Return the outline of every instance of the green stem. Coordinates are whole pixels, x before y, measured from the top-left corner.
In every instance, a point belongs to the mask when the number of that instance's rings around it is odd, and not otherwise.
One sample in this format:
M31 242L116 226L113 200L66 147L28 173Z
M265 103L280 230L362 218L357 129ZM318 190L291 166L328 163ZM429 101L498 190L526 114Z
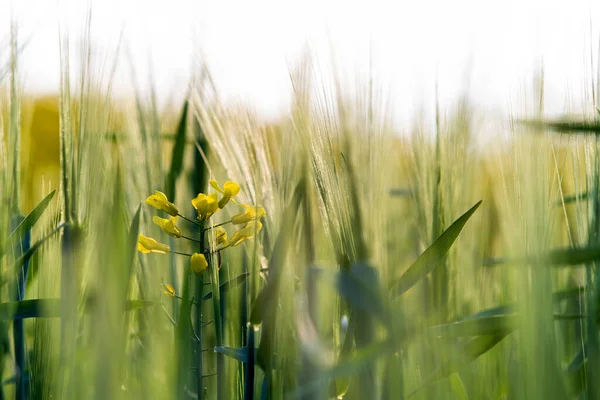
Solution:
M208 228L204 228L203 231L207 231L214 228L225 225L233 222L231 220L222 223L210 226Z
M204 396L203 371L202 333L202 306L203 296L204 280L202 274L199 274L196 278L195 296L197 300L195 318L196 353L196 373L197 395L197 400L202 400ZM196 242L200 243L200 251L203 251L204 235L203 227L201 225L200 229L199 238Z
M187 253L180 252L171 250L170 253L171 253L179 255L183 255L189 257L193 256L192 255Z
M202 339L202 303L203 287L204 287L202 274L196 277L196 291L195 296L198 300L196 306L195 330L196 344L196 370L197 392L197 396L198 400L202 400L204 396L203 371L203 362Z
M210 252L210 255L212 255L216 254L225 249L231 246L229 244L225 246L217 249L213 251Z
M183 215L178 213L177 216L178 216L187 221L193 224L198 226L202 226L202 224L197 221L191 220L193 219L188 218Z
M188 239L186 240L192 241L196 243L202 244L202 241L198 240L182 235L181 238Z
M213 304L216 340L216 346L223 346L223 335L221 315L220 296L219 274L218 265L215 265L214 258L212 255L208 257L209 268L212 273L212 289L213 297L212 295ZM225 361L223 353L217 353L217 399L221 400L226 398L225 390L226 390L225 381Z

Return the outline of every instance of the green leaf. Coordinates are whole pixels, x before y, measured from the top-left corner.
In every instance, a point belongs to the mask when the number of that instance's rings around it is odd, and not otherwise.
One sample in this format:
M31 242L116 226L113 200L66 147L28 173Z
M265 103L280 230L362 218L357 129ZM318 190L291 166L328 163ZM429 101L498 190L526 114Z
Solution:
M320 371L319 378L300 387L294 393L287 393L283 398L296 398L309 395L319 388L323 384L333 379L337 379L351 376L369 367L380 357L390 350L390 345L386 340L378 343L373 344L368 347L356 352L355 356L340 363L332 368Z
M2 256L7 248L11 248L21 241L23 236L30 231L40 218L52 199L56 191L54 190L43 199L21 222L10 234L4 244L0 248L0 256Z
M555 206L562 206L563 201L565 205L579 201L587 200L590 196L590 192L584 192L582 193L581 193L564 197L562 200L559 200L554 203Z
M510 314L514 314L517 309L517 304L508 304L490 308L476 313L464 318L465 319L488 317L500 315ZM584 294L584 286L578 286L576 287L570 288L559 291L553 293L552 298L554 303L558 303L562 301L570 299L574 297L578 297Z
M407 270L396 284L391 289L392 298L396 298L414 286L417 282L436 268L448 252L450 248L457 238L466 223L480 205L482 201L478 201L473 207L460 217L436 239L434 243L427 249L418 258Z
M460 321L447 324L433 326L429 328L435 336L453 337L474 336L492 335L507 334L520 327L521 317L514 315L497 315L477 318L471 318Z
M10 319L41 318L47 318L60 317L60 299L37 299L35 300L27 300L7 302L0 304L0 318L5 320Z
M457 371L469 363L473 361L493 348L508 335L506 332L494 335L478 336L469 341L460 348L456 355L428 376L423 384L413 391L406 397L410 397L429 385L433 384Z
M337 273L337 288L340 293L352 306L362 310L368 311L379 317L385 324L389 323L388 311L380 294L380 285L376 270L371 266L365 263L358 263L351 265L350 270L342 270Z
M29 247L25 253L14 262L14 269L15 271L31 259L37 250L50 238L62 228L65 224L60 224L60 225L44 237L39 240L33 246Z
M129 290L130 283L133 275L135 263L135 259L137 252L137 245L139 230L141 211L141 203L137 209L132 220L129 231L127 241L127 249L125 269L126 267L128 269L127 274L127 284L125 287L125 293L122 294L126 297Z
M524 256L511 259L496 259L486 260L485 266L507 265L511 266L528 265L563 266L577 266L595 261L600 259L600 245L593 245L588 247L578 248L554 249L545 254L537 256Z
M303 191L304 185L302 180L296 187L291 203L287 206L283 217L281 226L285 227L280 230L273 248L273 251L268 264L269 278L266 285L254 301L251 311L250 320L251 324L255 326L260 325L264 319L271 315L276 306L279 293L283 265L289 245L290 239L290 230L286 227L292 227L298 211L303 195Z
M139 230L141 209L141 204L139 204L130 226L128 237L128 249L127 247L128 255L127 253L128 259L128 265L133 265L136 253L137 253L137 246Z
M166 180L166 184L165 188L167 197L173 201L175 200L175 188L177 179L182 172L186 137L187 116L188 114L189 102L186 100L184 104L182 114L178 126L173 149L170 168Z
M226 292L240 284L245 281L249 274L249 272L244 272L236 277L229 280L225 282L220 285L220 291L222 292ZM212 298L212 291L207 293L203 296L203 300L208 300Z
M523 120L518 122L534 128L551 130L559 133L572 134L577 134L581 133L586 134L600 134L600 121L568 121L570 120L554 121L528 120Z
M574 357L567 367L566 372L570 373L574 373L580 370L586 361L586 356L588 349L588 345L586 341L584 344L578 352Z
M458 373L452 373L449 378L450 386L453 394L460 400L468 400L469 398L468 394L464 385Z
M249 356L248 351L249 353L249 349L247 346L240 348L234 348L223 346L215 346L215 351L229 357L241 362L246 363L248 362ZM256 354L257 349L255 349Z
M0 319L6 320L10 320L32 318L56 318L60 317L60 299L56 298L51 298L47 299L39 299L16 301L0 303ZM138 309L154 306L160 304L160 302L143 300L127 300L125 308L128 311L134 311Z
M177 358L177 385L180 391L177 397L182 398L183 389L188 381L189 368L192 366L192 354L193 352L192 343L189 339L193 329L190 316L191 316L192 304L191 298L192 290L192 272L188 269L183 277L182 292L182 300L179 309L177 325L175 328L175 350Z

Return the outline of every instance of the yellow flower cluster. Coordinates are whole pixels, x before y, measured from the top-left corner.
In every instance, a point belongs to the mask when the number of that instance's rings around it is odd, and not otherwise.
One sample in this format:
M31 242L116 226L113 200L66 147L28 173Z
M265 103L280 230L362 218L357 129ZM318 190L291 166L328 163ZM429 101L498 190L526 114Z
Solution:
M240 193L240 185L232 181L225 182L222 187L214 180L209 180L210 185L216 192L208 194L202 193L198 194L191 202L197 213L196 219L192 220L181 215L176 205L170 202L164 193L157 191L146 199L147 204L170 215L169 219L154 216L153 221L162 231L175 238L183 238L197 242L197 240L184 236L181 229L177 225L177 219L180 217L198 225L205 231L210 229L216 247L214 251L220 251L227 247L234 247L257 234L262 228L262 224L259 220L267 214L263 207L238 203L234 198ZM225 207L230 201L236 205L244 208L243 212L236 214L228 221L212 228L207 224L208 220L217 212ZM170 247L140 233L138 241L138 250L143 253L151 253L166 254L172 251ZM200 274L209 266L204 253L195 253L190 256L190 268L195 274ZM227 231L221 226L229 223L236 225L243 225L228 239ZM167 287L168 293L172 291ZM204 243L199 244L204 247ZM208 252L207 248L204 252Z

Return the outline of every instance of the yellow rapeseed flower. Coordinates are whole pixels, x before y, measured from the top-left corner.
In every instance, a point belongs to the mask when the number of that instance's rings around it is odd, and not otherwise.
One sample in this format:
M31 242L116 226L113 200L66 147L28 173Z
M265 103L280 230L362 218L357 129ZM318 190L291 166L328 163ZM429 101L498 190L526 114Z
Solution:
M227 244L227 233L226 231L223 227L219 226L217 227L216 227L212 230L214 234L216 244L222 246L226 246Z
M173 216L178 216L178 208L172 203L168 201L167 196L163 193L159 191L155 191L155 193L146 199L146 203Z
M229 242L230 246L234 247L241 243L245 240L250 238L260 231L262 228L261 222L254 220L256 221L251 221L246 224L243 228L234 233Z
M177 217L175 215L169 219L164 219L157 216L153 216L153 222L157 225L166 233L176 238L180 238L182 235L181 229L176 226Z
M251 221L257 220L261 218L266 215L266 213L263 207L242 204L243 207L245 207L245 212L235 215L231 219L232 223L236 225L241 224L247 223Z
M195 274L200 275L208 266L208 264L203 253L194 253L190 258L191 269Z
M163 294L169 297L175 297L175 290L172 285L168 284L165 284L164 287Z
M153 253L166 254L170 252L170 247L167 245L161 243L152 238L144 236L145 235L140 234L138 238L138 250L143 253Z
M210 180L209 182L212 187L216 190L223 195L218 204L219 208L223 209L230 199L235 202L234 196L236 196L240 191L240 186L236 182L230 181L225 182L222 189L219 185L216 180Z
M201 193L196 196L196 198L191 201L193 206L197 210L198 218L199 220L204 221L211 217L218 209L218 195L215 193L208 195Z

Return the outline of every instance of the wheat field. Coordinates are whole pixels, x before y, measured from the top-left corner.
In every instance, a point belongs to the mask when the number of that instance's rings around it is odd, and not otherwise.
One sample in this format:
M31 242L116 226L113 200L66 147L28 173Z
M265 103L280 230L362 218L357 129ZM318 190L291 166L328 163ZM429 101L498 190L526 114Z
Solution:
M600 165L595 88L589 88L593 102L576 117L550 120L544 117L543 81L531 82L537 106L496 127L499 139L484 147L476 145L479 129L474 106L467 98L446 109L437 109L433 125L419 120L409 132L397 129L377 87L368 84L349 94L333 76L331 88L315 85L315 66L308 56L289 71L294 96L290 112L267 124L249 108L222 103L205 67L167 109L160 109L152 92L116 98L111 91L111 72L98 76L89 58L62 52L60 93L41 96L21 91L18 37L13 31L0 77L0 194L0 369L0 399L167 399L599 399L599 374L600 258Z

